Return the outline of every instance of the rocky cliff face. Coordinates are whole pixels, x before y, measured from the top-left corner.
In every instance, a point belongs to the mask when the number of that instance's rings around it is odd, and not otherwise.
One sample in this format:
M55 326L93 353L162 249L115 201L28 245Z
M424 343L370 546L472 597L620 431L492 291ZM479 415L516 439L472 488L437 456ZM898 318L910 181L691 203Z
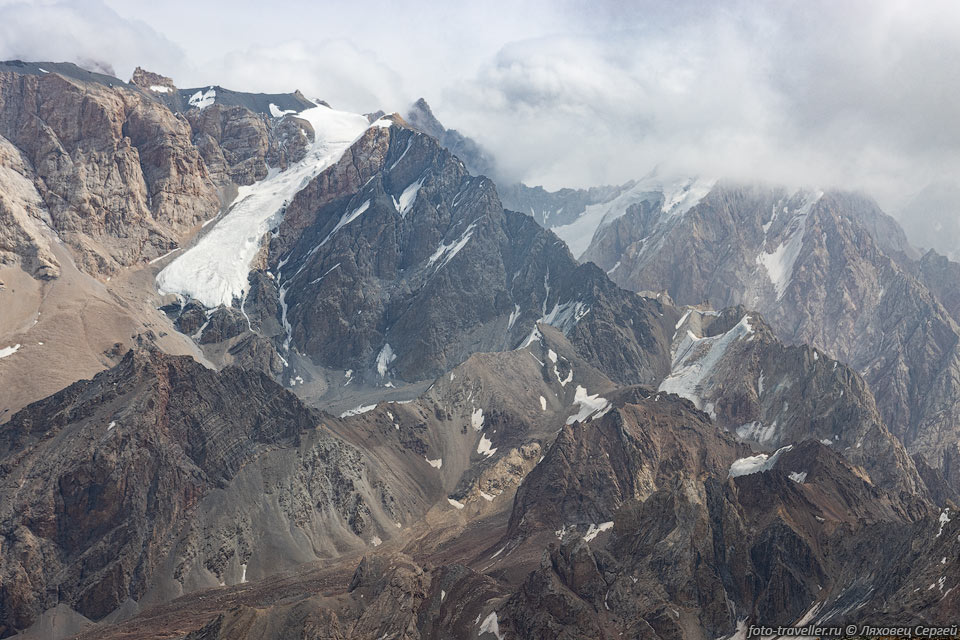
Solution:
M305 154L308 143L314 140L314 132L309 122L292 116L274 118L253 112L243 106L227 106L216 103L206 108L190 110L186 115L192 129L192 139L217 184L223 187L233 184L248 185L267 176L269 168L285 169L289 163L300 161Z
M776 620L788 625L806 615L837 621L871 596L871 586L887 581L885 554L868 541L882 535L891 544L904 544L934 517L926 510L883 493L830 449L814 441L783 449L770 458L739 458L735 444L716 433L692 406L667 396L632 396L625 404L594 420L565 427L548 453L517 492L506 548L522 558L524 546L539 536L556 536L522 586L498 610L500 627L522 637L691 637L701 633L717 637L732 634L740 620ZM926 531L922 545L936 544L936 531ZM902 573L892 580L902 585L909 579Z
M49 236L43 232L52 221L35 186L33 172L19 151L5 138L0 137L0 260L6 264L18 265L33 277L44 279L55 278L60 275L60 265L52 250Z
M926 493L924 485L903 445L884 425L873 396L863 379L848 367L809 346L787 346L777 339L761 317L737 307L718 312L689 309L677 324L672 347L672 371L659 385L659 391L684 396L710 415L714 424L756 447L771 450L811 438L833 448L852 463L865 469L874 482L896 495L916 495Z
M271 241L267 263L278 284L280 323L286 330L281 352L304 355L323 367L354 371L372 382L430 378L464 360L471 352L513 349L530 337L538 320L562 329L576 346L585 348L588 360L603 367L620 382L653 382L668 369L667 340L662 304L621 291L592 265L578 267L560 241L524 216L504 211L491 181L471 176L460 161L427 136L395 124L389 127L371 127L336 164L319 176L290 202L283 221Z
M941 466L944 449L954 438L957 390L955 383L960 337L955 320L943 303L954 305L943 283L947 266L935 267L932 256L916 264L900 230L871 201L854 194L780 190L718 184L680 215L665 214L664 196L655 192L644 201L631 204L617 217L607 214L581 259L595 261L619 285L636 290L664 291L680 304L744 305L762 312L778 337L788 343L808 343L856 369L870 385L885 423L910 451L922 453L933 465Z
M384 538L399 517L384 486L365 470L364 456L321 426L322 418L262 374L233 369L217 374L187 358L130 352L119 366L23 409L0 432L4 552L1 567L4 636L31 625L42 612L60 604L96 621L122 606L159 599L224 582L238 583L320 555L335 555L379 531ZM280 522L290 529L286 536L274 526Z
M123 267L169 252L186 230L217 212L220 202L199 154L191 143L189 127L166 108L134 89L81 81L55 73L32 75L0 71L0 135L17 147L28 164L51 226L76 253L79 266L89 273L108 275Z

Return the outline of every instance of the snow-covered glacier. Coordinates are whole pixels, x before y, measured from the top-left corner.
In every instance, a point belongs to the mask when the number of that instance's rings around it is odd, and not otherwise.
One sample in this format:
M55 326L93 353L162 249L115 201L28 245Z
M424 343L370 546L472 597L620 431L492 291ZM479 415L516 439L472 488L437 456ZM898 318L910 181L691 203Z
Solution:
M273 169L266 178L252 185L240 187L232 207L202 239L163 269L156 277L157 287L161 294L175 293L197 300L209 308L229 304L245 295L250 267L265 233L280 223L285 205L316 176L339 160L342 155L370 125L363 115L318 106L296 114L313 125L315 139L304 158L281 173Z

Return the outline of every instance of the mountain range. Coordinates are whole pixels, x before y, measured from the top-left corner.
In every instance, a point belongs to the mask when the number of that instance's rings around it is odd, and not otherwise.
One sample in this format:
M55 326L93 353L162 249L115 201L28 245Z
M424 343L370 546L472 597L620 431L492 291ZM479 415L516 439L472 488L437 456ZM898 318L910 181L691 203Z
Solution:
M936 253L915 251L898 225L864 193L650 174L622 185L554 191L499 183L494 159L475 141L442 125L422 98L403 113L351 114L300 94L250 94L214 86L179 90L170 78L138 68L128 83L65 63L0 62L0 465L0 637L229 639L304 638L745 638L747 624L951 624L960 606L960 497L960 265Z

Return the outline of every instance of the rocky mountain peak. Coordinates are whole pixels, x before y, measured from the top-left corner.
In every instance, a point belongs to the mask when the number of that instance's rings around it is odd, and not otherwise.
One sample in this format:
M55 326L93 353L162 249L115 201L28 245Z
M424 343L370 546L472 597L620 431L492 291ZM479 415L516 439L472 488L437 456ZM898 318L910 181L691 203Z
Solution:
M139 87L145 90L160 93L169 93L177 90L171 78L145 70L138 66L134 71L131 78L130 83Z
M445 128L435 116L425 99L421 97L413 104L407 114L407 119L412 126L441 141L446 130Z

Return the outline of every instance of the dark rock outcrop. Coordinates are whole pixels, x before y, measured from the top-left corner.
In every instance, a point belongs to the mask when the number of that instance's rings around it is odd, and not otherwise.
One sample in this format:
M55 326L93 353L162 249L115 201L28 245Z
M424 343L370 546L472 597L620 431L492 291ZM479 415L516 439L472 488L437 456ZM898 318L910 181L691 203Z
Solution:
M589 362L598 365L620 382L653 382L668 369L667 344L663 304L621 291L592 265L577 266L562 243L525 216L503 210L491 181L471 176L461 162L426 135L395 125L370 128L335 165L320 175L291 201L282 224L271 240L268 264L277 275L288 347L328 368L357 370L373 381L395 377L409 381L432 377L464 360L471 352L512 349L531 336L539 320L562 329Z
M43 612L60 604L97 621L128 601L135 602L154 593L187 592L222 581L243 582L249 574L259 575L298 563L315 554L332 555L378 530L384 538L398 516L384 511L386 488L367 473L363 455L322 428L320 417L263 374L235 368L216 373L188 358L165 356L155 352L130 352L117 367L25 408L12 417L0 434L0 533L5 544L0 566L0 629L4 636L28 627ZM283 537L269 521L278 520L288 525L291 534Z

